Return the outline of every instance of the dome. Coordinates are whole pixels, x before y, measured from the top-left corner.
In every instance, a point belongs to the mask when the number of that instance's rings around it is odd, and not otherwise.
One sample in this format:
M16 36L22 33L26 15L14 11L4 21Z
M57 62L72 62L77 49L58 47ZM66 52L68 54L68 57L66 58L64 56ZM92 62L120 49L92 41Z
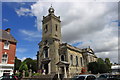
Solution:
M48 11L49 11L50 15L52 13L54 13L54 8L51 6Z

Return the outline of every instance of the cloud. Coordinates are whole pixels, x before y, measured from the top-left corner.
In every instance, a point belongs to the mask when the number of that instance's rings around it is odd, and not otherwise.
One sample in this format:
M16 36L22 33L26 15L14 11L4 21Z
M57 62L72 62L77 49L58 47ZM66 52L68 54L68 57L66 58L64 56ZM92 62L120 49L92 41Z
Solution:
M23 61L27 58L25 57L24 57L19 60Z
M19 53L23 53L27 51L27 49L23 48L18 48L15 50Z
M8 19L3 19L4 22L8 22Z
M23 37L24 35L24 39L29 41L33 41L37 40L41 38L41 34L40 36L41 32L33 31L26 30L20 29L19 31L22 35Z
M116 2L108 2L110 3L105 2L43 2L39 1L32 5L31 6L31 10L28 10L27 12L31 11L32 15L37 16L36 17L36 23L38 31L40 31L42 26L42 18L48 14L48 10L50 6L51 3L53 4L53 8L55 9L55 15L59 16L61 17L62 37L62 41L71 44L76 44L77 47L82 48L90 46L95 51L96 55L103 58L107 57L111 59L112 62L116 62L119 60L114 58L118 56L118 22L116 22L118 19L118 3ZM23 32L24 34L30 36L32 35L30 34L28 35L24 30ZM82 42L82 44L77 44L79 42ZM22 17L24 15L23 13ZM32 16L31 15L27 15L30 16ZM105 55L105 56L102 55L106 54ZM23 12L25 12L24 10Z
M33 16L33 14L32 14L30 9L26 8L20 7L20 9L16 9L16 14L17 12L18 16Z
M31 58L34 60L38 58L35 56Z

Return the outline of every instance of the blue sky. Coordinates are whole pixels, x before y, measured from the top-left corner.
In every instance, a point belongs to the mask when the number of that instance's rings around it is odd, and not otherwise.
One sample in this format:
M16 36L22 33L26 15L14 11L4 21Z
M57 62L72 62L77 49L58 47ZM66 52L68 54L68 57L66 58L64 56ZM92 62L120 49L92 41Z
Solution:
M93 50L97 56L103 58L103 59L108 57L113 62L118 62L118 21L119 23L118 16L118 3L116 2L90 2L83 3L81 2L77 2L77 3L72 0L70 0L74 2L49 2L41 2L40 0L34 3L30 2L20 2L14 3L12 2L2 3L2 29L11 28L11 33L17 40L18 41L17 46L16 56L21 59L24 59L28 57L34 58L36 57L36 53L38 50L38 44L41 40L42 35L41 34L41 30L42 26L41 24L42 18L48 14L48 10L52 3L54 10L55 8L55 15L60 16L61 20L62 41L77 47L80 48L85 48L90 46Z
M33 3L28 3L27 5L23 5L19 3L4 2L3 4L2 2L2 29L5 30L7 28L11 28L11 33L16 39L18 41L17 46L16 56L21 59L25 57L29 57L33 58L34 57L35 59L36 53L38 50L38 44L41 40L41 32L37 30L37 29L35 25L35 19L34 15L33 17L25 16L26 17L21 16L18 16L16 12L15 11L15 10L20 8L21 6L26 8L30 8L30 5ZM27 29L27 33L26 31ZM36 36L37 35L39 36ZM37 37L34 37L35 36Z
M17 44L16 55L19 59L24 59L28 57L33 58L33 59L36 58L36 53L38 50L38 44L41 40L41 29L40 32L38 29L37 31L37 26L35 25L36 17L34 16L20 16L15 12L18 10L22 7L23 8L31 9L31 7L30 6L35 3L33 3L27 2L29 3L25 3L9 2L3 2L2 5L2 27L3 25L2 29L5 30L7 28L11 28L11 33L15 38L18 42ZM75 46L79 46L77 45L82 44L82 42L78 42L71 45ZM28 14L27 12L26 14ZM37 37L34 37L35 36Z

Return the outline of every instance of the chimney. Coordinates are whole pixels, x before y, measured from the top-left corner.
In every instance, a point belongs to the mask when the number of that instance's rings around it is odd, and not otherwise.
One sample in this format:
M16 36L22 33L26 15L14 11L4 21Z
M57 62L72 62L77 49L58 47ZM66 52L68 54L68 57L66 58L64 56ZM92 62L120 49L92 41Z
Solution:
M10 33L11 29L10 28L6 28L8 29L4 30Z

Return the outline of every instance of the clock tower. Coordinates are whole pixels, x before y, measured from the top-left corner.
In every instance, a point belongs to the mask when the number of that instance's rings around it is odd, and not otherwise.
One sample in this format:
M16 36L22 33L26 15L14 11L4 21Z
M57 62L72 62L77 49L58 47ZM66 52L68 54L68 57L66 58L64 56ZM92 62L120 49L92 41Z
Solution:
M49 39L47 38L51 39L55 39L59 41L61 41L61 28L60 24L61 20L60 22L60 15L59 17L55 16L54 11L55 11L53 7L51 6L48 11L50 13L46 16L43 16L42 27L42 39L43 41Z
M42 25L42 40L39 44L39 50L37 55L38 63L38 69L41 70L42 70L46 73L44 74L48 74L55 73L56 74L58 69L56 63L60 62L59 61L59 46L61 42L61 29L60 22L61 24L60 17L58 17L54 14L54 10L55 11L53 7L52 6L48 9L48 13L49 12L47 16L43 16Z

